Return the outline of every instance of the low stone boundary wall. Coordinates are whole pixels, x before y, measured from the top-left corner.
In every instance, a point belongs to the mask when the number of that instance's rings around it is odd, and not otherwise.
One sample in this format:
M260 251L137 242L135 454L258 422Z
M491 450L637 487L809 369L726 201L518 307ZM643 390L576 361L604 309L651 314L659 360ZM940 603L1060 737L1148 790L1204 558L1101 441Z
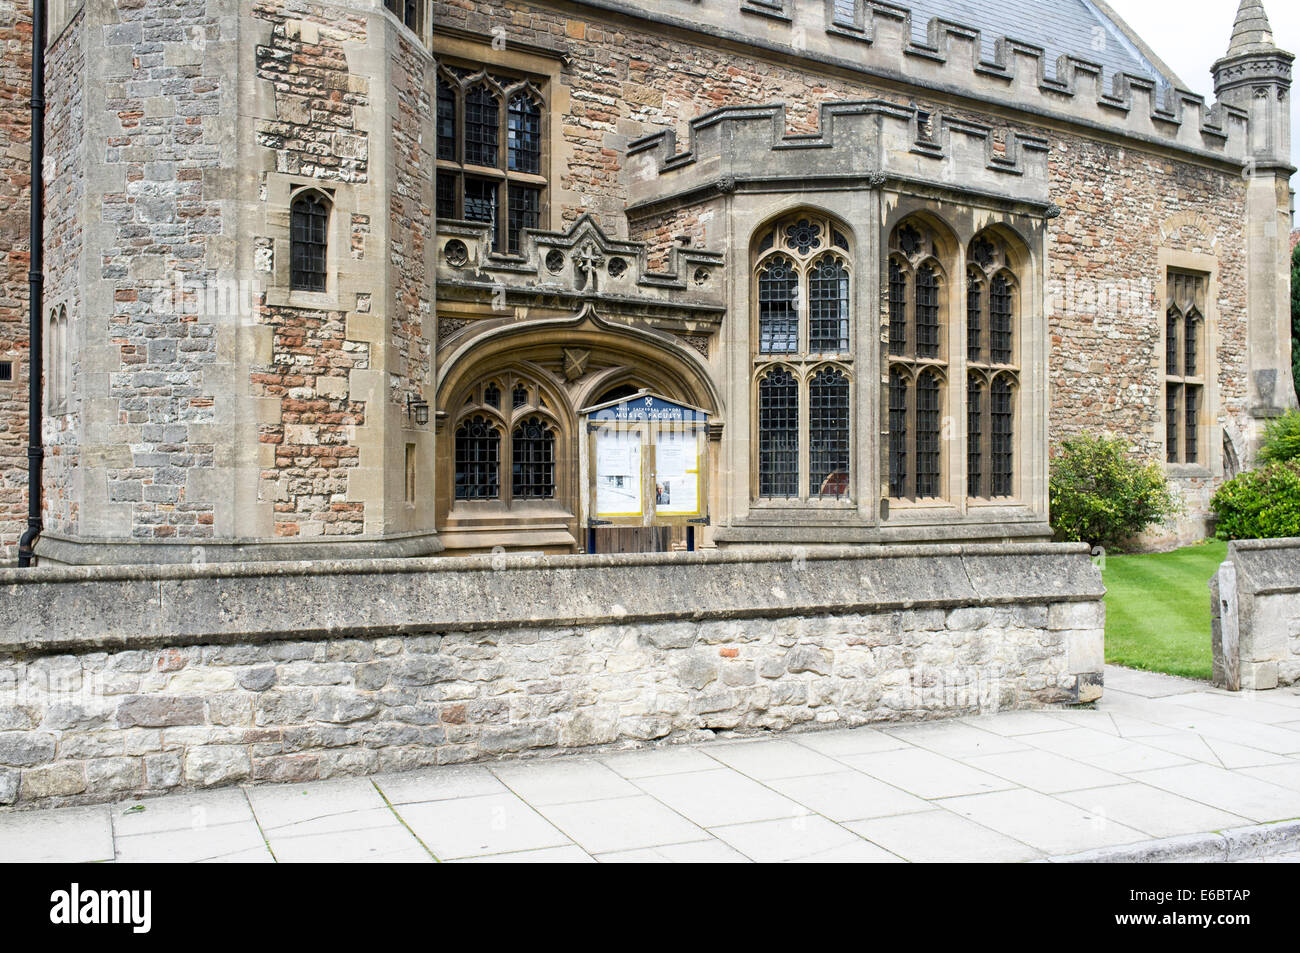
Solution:
M1227 559L1210 585L1213 610L1213 683L1233 691L1270 689L1300 682L1300 538L1231 542Z
M297 781L474 760L540 750L697 738L703 732L860 724L1095 700L1102 692L1104 591L1085 547L1021 544L638 556L439 559L325 564L279 563L0 571L0 804L70 803L254 780Z

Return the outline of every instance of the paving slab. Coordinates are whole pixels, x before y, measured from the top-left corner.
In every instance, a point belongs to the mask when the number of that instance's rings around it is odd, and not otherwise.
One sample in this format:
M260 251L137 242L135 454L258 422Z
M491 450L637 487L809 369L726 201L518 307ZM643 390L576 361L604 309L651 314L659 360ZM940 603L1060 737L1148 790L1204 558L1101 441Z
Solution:
M437 859L446 860L519 852L553 847L572 846L571 840L514 793L501 794L408 804L395 807L397 814Z
M804 746L785 741L764 740L707 746L703 749L704 753L715 760L757 780L765 780L827 774L843 770L843 764Z
M715 770L639 779L636 783L646 792L701 827L708 828L724 825L795 817L809 813L807 809L767 787L730 769L721 767Z
M717 762L696 748L684 746L634 751L604 756L600 761L624 777L631 779L711 770L717 768Z
M537 810L557 828L589 853L604 853L670 845L708 839L707 832L651 796L643 795L636 797L542 806Z
M925 813L903 815L847 823L847 828L905 860L921 863L967 863L1020 862L1039 859L1045 855L1028 845L946 810L933 808Z
M509 789L533 805L560 804L639 795L639 789L612 769L598 761L586 760L558 759L547 761L494 765L492 771Z
M19 812L0 816L0 861L19 863L75 863L114 860L113 832L108 807L89 807Z
M373 782L390 804L414 803L506 793L508 789L487 767L455 765L406 773L385 774L374 777Z
M717 839L666 846L600 854L595 858L602 863L752 863L749 858Z
M865 755L846 756L843 761L856 769L890 785L924 799L932 799L1000 790L1012 787L1013 783L927 750L913 748Z
M838 822L887 816L931 810L931 803L859 771L843 769L837 773L775 780L768 783L770 787L811 811Z
M1245 826L1250 822L1242 817L1137 781L1117 785L1059 794L1059 798L1086 810L1092 815L1110 819L1156 838L1161 838Z
M941 805L959 815L1035 848L1048 855L1073 853L1097 848L1134 843L1149 839L1143 832L1119 823L1106 816L1033 791L1020 789L943 800Z
M901 858L866 840L848 829L816 815L718 827L711 830L715 836L752 860L762 863L796 862L805 863L886 863L901 862Z
M1140 772L1134 775L1134 779L1218 809L1239 815L1257 823L1300 817L1300 793L1259 779L1246 774L1203 764L1190 765Z
M1030 749L1026 751L991 755L965 759L965 763L984 772L998 776L1026 788L1048 794L1120 783L1123 777L1047 751Z
M909 743L876 729L864 727L853 729L843 729L797 733L790 736L791 741L833 758L845 755L864 754L910 747Z

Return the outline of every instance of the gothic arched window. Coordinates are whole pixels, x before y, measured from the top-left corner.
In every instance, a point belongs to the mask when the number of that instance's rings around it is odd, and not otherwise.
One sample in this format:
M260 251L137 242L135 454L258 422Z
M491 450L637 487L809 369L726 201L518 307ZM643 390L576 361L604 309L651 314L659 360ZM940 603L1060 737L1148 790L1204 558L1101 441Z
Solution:
M1206 274L1170 271L1167 276L1166 357L1166 422L1167 459L1170 464L1203 464L1202 444L1203 418L1207 416L1204 400L1206 384L1205 357L1210 353L1205 344L1206 329L1205 314L1208 280Z
M291 289L312 292L326 292L328 281L328 237L330 214L330 204L324 196L314 191L306 191L295 197L291 207Z
M888 385L889 483L891 498L902 500L926 500L946 497L943 467L943 419L947 374L947 270L940 259L941 246L933 231L920 221L910 220L895 228L890 238L887 264L889 277L888 320L889 381Z
M1002 499L1016 496L1015 449L1016 405L1019 382L1017 327L1018 284L1006 242L994 232L985 232L971 243L968 255L967 349L968 369L967 408L967 496L972 499Z
M561 426L537 379L504 371L474 385L461 406L461 417L455 433L455 500L468 502L490 500L511 504L522 501L554 500L559 494L558 454Z
M831 219L813 213L798 213L765 227L753 237L755 314L753 322L755 362L757 498L783 500L838 500L851 498L853 321L852 274L847 233Z

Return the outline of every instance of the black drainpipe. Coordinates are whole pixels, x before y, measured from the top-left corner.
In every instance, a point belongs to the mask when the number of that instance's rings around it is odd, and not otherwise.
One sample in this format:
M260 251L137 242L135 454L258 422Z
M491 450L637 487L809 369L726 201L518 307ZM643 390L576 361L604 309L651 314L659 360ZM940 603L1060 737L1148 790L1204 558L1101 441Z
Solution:
M33 559L33 546L42 529L42 468L44 453L42 444L43 310L43 165L44 157L46 0L33 0L33 28L31 118L31 195L29 289L29 431L28 460L28 528L19 545L19 567L31 567Z

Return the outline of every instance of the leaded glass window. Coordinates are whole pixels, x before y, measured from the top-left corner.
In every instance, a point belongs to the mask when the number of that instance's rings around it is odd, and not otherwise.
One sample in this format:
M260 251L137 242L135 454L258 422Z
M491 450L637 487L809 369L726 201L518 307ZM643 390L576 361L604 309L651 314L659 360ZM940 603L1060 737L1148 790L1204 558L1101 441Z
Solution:
M969 284L967 298L967 355L969 371L966 391L967 427L966 496L971 499L992 500L1015 496L1016 390L1019 384L1016 348L1017 333L1015 256L1011 254L1004 238L993 228L976 237L969 246L968 263Z
M889 266L889 348L891 354L901 355L905 353L908 338L907 329L907 278L903 269L896 260L890 259Z
M457 162L457 100L456 93L448 82L440 78L437 84L437 158Z
M1166 453L1169 464L1202 464L1207 375L1211 369L1204 366L1213 352L1205 340L1208 275L1170 270L1167 276L1166 297L1165 385L1166 389L1165 412Z
M998 275L992 281L990 291L990 350L993 363L1001 365L1010 365L1013 360L1013 309L1011 285L1004 276Z
M555 495L555 436L545 419L538 417L530 417L515 426L512 437L512 494L514 499L552 499Z
M917 381L916 497L921 499L934 498L940 496L941 430L941 403L939 378L932 372L924 372Z
M796 306L799 278L792 262L788 258L778 257L769 262L761 271L759 277L759 351L763 354L790 354L798 351L798 334L799 314Z
M787 369L779 368L768 372L760 381L758 399L759 409L759 496L765 498L790 498L798 496L799 449L799 420L798 387L794 377Z
M516 255L521 249L524 229L538 229L540 218L540 189L510 184L509 189L508 251Z
M971 375L968 381L967 396L968 443L967 452L967 464L968 496L977 498L983 496L984 478L984 386L977 376Z
M810 401L810 476L809 493L818 497L832 496L838 498L848 493L850 468L850 382L843 372L832 368L820 370L812 379L809 387Z
M908 450L909 387L907 379L903 372L896 368L891 371L889 381L889 427L890 495L895 498L907 497L909 455Z
M991 497L1009 497L1014 495L1014 389L1005 376L1000 376L994 380L990 394L991 438Z
M323 293L327 289L328 227L330 212L328 202L316 192L307 192L296 198L291 206L291 289Z
M854 319L851 239L845 226L815 213L798 213L767 225L751 238L755 295L753 374L757 411L753 442L757 480L754 497L764 499L796 500L800 503L850 500L854 491L851 483Z
M509 167L511 171L535 174L540 173L541 157L541 110L529 96L518 95L511 100L508 112L508 133Z
M438 71L436 105L437 217L489 224L489 241L493 251L519 254L525 230L543 228L546 209L547 160L543 132L546 105L542 83L483 69L443 64Z
M850 311L849 288L849 274L841 259L834 255L825 255L815 263L809 276L810 296L810 339L809 350L814 353L845 353L849 347L849 315Z
M940 328L939 313L939 283L937 275L932 267L926 265L918 269L916 276L916 314L917 352L918 356L928 358L938 358L940 349L939 332Z
M500 128L500 104L495 94L487 86L476 86L465 94L465 162L470 165L493 167L497 165Z
M462 423L455 433L455 495L457 500L494 500L500 497L500 432L486 417L476 416Z

